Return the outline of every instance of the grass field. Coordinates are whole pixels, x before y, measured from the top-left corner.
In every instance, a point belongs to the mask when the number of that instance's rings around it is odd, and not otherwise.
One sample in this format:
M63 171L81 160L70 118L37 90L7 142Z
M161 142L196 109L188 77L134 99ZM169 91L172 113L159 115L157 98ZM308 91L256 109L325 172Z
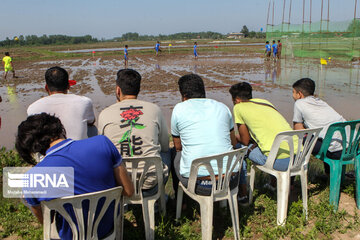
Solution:
M239 207L241 238L246 239L332 239L337 238L348 239L356 236L360 228L359 210L354 209L344 210L340 208L336 213L328 203L329 189L327 183L319 180L317 176L322 174L323 168L322 162L316 159L311 159L309 173L309 218L306 222L302 209L301 193L299 180L295 182L295 190L291 193L287 223L282 227L276 226L276 193L272 192L261 187L267 180L267 176L258 172L255 188L254 203L247 207ZM182 217L179 222L175 222L175 202L170 180L165 188L170 197L167 206L167 214L164 218L156 214L156 239L201 239L201 220L198 204L185 196L184 201L187 207L182 213ZM17 199L7 199L0 196L0 239L42 239L42 228L28 209ZM144 229L141 210L140 206L130 206L129 211L125 213L124 234L124 239L144 239ZM219 205L215 203L213 238L220 239L233 239L232 224L229 209L221 209ZM22 162L15 151L6 151L3 147L0 151L0 163L1 169L6 166L23 166ZM342 198L348 198L354 202L355 184L347 179L342 190Z

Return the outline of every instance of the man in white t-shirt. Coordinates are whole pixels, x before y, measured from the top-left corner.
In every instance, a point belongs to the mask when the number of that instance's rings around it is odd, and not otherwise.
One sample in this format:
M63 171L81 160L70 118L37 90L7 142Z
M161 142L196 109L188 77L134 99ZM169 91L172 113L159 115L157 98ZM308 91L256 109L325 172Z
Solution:
M321 127L323 128L319 135L319 137L312 153L316 155L319 151L321 147L324 136L325 137L328 127L333 123L346 121L345 119L324 101L318 98L314 97L315 87L315 82L309 78L303 78L293 83L293 97L295 101L293 118L294 130L298 130L308 128L317 128ZM336 132L333 137L332 141L328 150L327 156L333 159L340 159L342 148L342 141L340 133ZM330 173L328 164L324 164L326 173Z
M31 115L38 114L44 112L49 114L53 114L60 119L65 128L67 137L76 140L84 139L88 137L88 126L93 126L95 121L95 116L91 99L87 97L73 94L68 94L69 86L69 76L66 70L57 66L48 69L45 74L46 85L45 88L49 95L36 101L29 106L26 113L30 116Z

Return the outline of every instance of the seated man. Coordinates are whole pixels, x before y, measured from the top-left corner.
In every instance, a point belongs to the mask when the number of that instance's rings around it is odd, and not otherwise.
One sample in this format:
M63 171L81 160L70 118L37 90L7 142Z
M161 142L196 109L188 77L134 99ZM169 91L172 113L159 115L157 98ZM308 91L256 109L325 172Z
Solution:
M122 163L122 159L117 150L110 140L103 136L98 136L87 139L75 141L71 139L66 139L65 130L59 119L45 113L30 116L19 125L16 141L16 148L21 157L30 164L36 164L32 158L32 154L37 152L47 156L33 168L46 167L72 167L74 170L74 194L76 195L109 189L119 185L123 186L123 194L130 197L134 191L132 182L126 171L125 167ZM41 224L43 223L42 210L40 205L41 201L49 201L53 199L49 196L35 197L27 197L26 200L31 207L32 211ZM99 237L104 237L110 232L113 226L113 217L109 210L104 216L98 229ZM67 222L58 214L56 218L56 223L61 239L72 239L72 234L71 229ZM70 214L71 214L71 208L65 207ZM84 208L90 207L84 204Z
M292 130L290 126L285 119L275 108L269 101L252 97L252 88L250 84L246 82L241 82L232 86L229 91L235 105L233 110L234 114L235 122L238 126L239 134L240 138L238 139L240 143L246 146L249 146L248 157L253 163L260 165L264 165L266 161L274 140L277 134L284 131L288 131ZM289 161L289 149L287 144L284 141L280 146L277 159L274 166L276 170L284 171L287 169ZM296 144L294 150L297 151L297 146Z
M186 186L190 172L190 168L193 160L198 158L226 152L233 150L233 142L235 145L235 139L233 121L230 110L224 104L211 99L206 98L204 83L200 76L193 74L181 76L178 82L179 88L182 98L182 102L177 104L173 110L171 120L171 133L173 137L174 145L177 152L181 152L181 159L177 158L174 162L174 171L173 178L174 190L177 191L178 181L175 176ZM198 186L196 191L200 194L211 195L211 186L208 181L199 181ZM204 179L209 175L208 171L204 168L200 168L198 176ZM217 165L212 165L217 175Z
M74 140L84 139L88 137L88 126L93 126L95 119L92 102L91 99L84 96L80 96L73 94L68 94L69 86L69 77L67 71L60 67L52 67L47 70L45 74L46 85L45 88L49 96L44 97L36 101L29 106L27 110L28 116L44 112L50 114L55 114L61 121L65 128L68 137Z
M169 148L169 138L167 126L161 110L158 106L152 103L136 99L140 91L141 80L141 76L137 71L130 69L123 69L118 71L116 82L116 93L117 103L113 104L102 111L99 116L99 122L98 127L99 133L108 137L114 144L123 157L144 156L157 156L161 157L164 164L164 174L167 181L167 178L171 162ZM144 189L148 189L153 188L156 184L155 168L150 168L144 184Z
M294 107L293 124L294 129L297 130L308 128L317 128L321 127L323 128L312 152L315 156L320 150L324 136L325 137L328 127L333 123L346 121L345 119L324 101L318 98L314 97L315 87L315 82L311 79L307 78L303 78L293 83L293 98L295 101ZM340 133L336 132L333 137L333 141L331 143L327 153L327 157L334 159L340 159L342 152L342 142ZM328 165L324 162L325 173L329 175L330 170Z

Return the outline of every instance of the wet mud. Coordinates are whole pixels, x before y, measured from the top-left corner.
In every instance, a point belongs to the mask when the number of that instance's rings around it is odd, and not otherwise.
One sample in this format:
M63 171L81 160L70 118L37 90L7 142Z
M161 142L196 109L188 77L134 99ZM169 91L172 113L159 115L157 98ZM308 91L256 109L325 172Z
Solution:
M142 76L142 83L139 98L156 103L162 108L170 126L171 112L175 104L182 100L178 91L177 81L180 76L190 73L199 74L204 80L208 97L224 102L231 109L233 104L228 90L231 85L241 81L249 81L255 90L253 96L271 100L291 124L294 103L292 99L291 86L295 81L303 77L311 77L317 84L316 94L325 100L347 119L351 120L360 118L360 98L360 66L356 63L330 62L325 66L321 66L317 60L283 59L275 63L271 61L264 61L262 54L253 53L245 54L241 52L237 53L225 53L217 51L200 54L199 59L195 61L192 55L178 54L168 54L164 52L158 57L151 55L132 56L129 52L129 67L139 71ZM60 66L68 70L71 79L76 80L77 84L69 89L71 93L87 96L93 100L94 108L97 116L101 110L115 102L115 83L117 71L124 66L122 57L106 56L101 57L54 61L26 62L15 62L15 67L18 78L1 79L0 94L4 102L0 103L1 128L0 133L0 145L13 149L17 125L26 118L26 109L33 102L42 97L46 96L44 75L47 68L54 66ZM4 72L0 71L1 77Z

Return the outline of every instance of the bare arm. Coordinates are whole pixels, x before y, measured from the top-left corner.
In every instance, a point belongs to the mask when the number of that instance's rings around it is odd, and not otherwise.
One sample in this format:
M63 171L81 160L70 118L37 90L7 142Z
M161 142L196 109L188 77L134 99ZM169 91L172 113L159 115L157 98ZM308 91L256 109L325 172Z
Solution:
M232 147L233 145L234 149L238 141L237 140L235 135L235 131L233 130L231 131L230 132L230 136Z
M241 142L244 146L245 144L247 147L250 142L250 134L248 129L246 125L244 124L238 124L239 133L240 137L240 144Z
M130 177L129 176L125 166L124 167L124 163L121 163L121 165L115 168L114 169L114 173L116 181L116 182L119 186L123 186L123 195L126 196L132 196L134 192L134 187Z
M304 124L303 123L299 123L293 122L293 129L296 130L300 130L305 129Z
M180 137L174 137L173 135L173 140L175 148L177 152L182 151L182 148L181 141Z
M31 206L31 210L32 212L41 224L43 224L43 217L42 212L41 205L37 205L39 206Z

